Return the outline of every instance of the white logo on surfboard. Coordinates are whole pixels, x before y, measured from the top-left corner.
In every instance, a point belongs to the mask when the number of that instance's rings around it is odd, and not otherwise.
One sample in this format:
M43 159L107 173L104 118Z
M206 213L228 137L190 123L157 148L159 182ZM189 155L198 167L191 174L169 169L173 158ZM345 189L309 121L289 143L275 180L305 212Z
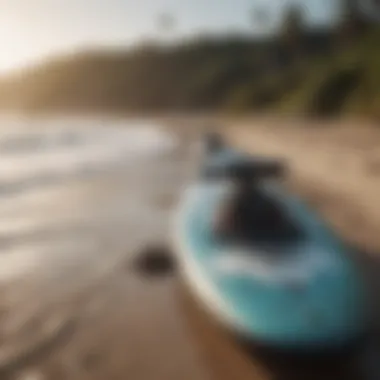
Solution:
M258 258L251 254L237 253L230 252L227 254L221 254L216 258L213 259L212 267L217 275L227 276L250 277L260 279L268 283L280 283L305 282L320 274L326 274L333 273L336 269L336 264L331 256L314 252L294 255L290 258L287 254L285 259L269 260L262 256Z

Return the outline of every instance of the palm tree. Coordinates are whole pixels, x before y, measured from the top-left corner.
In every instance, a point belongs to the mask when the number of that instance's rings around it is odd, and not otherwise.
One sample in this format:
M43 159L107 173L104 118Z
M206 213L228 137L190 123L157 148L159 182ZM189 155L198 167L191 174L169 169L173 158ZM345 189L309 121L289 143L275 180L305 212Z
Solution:
M363 33L367 28L369 24L369 21L365 14L363 7L361 5L365 3L354 0L342 0L342 20L340 25L338 29L341 41L345 43L349 43L353 41Z
M169 13L163 13L159 15L157 20L157 24L159 31L164 32L164 33L173 31L176 25L176 21L173 15Z
M270 16L268 10L263 7L256 7L251 9L250 14L250 18L252 26L254 27L258 26L261 29L263 29L268 26L268 25L270 21Z
M298 55L303 46L303 41L305 29L304 14L301 6L293 5L288 7L285 11L282 27L281 31L284 42L287 47L294 55Z

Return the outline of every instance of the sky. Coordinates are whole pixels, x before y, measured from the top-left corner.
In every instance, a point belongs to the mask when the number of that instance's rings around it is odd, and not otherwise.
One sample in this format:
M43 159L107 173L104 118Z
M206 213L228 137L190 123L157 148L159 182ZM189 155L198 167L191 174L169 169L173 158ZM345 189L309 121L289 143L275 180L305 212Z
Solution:
M250 20L249 11L256 7L264 7L270 11L274 20L280 19L282 10L288 3L299 3L303 5L309 20L314 23L326 23L336 15L338 0L0 0L0 71L7 72L35 63L49 56L89 47L118 46L129 45L148 38L166 38L163 32L158 30L157 21L159 15L167 13L174 15L177 21L173 33L176 37L187 36L195 33L206 32L247 31L260 34L261 30L259 24L255 27Z

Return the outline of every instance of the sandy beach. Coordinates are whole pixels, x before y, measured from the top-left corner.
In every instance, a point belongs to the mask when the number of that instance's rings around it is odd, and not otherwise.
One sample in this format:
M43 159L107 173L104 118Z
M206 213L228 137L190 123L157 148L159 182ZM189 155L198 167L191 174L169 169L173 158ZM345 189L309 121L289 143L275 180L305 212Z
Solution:
M148 246L167 245L170 217L182 188L190 178L198 132L198 121L170 121L171 126L131 121L101 121L94 130L93 122L65 120L59 128L49 125L28 130L27 121L17 130L4 128L0 140L3 162L0 166L2 181L0 208L1 227L0 304L0 378L29 380L92 379L184 380L229 379L362 379L361 360L347 356L314 363L293 362L276 357L264 357L240 344L214 324L185 288L174 270L161 276L149 276L136 269L135 262ZM380 188L380 171L377 167L380 156L378 131L349 128L323 129L287 128L250 121L226 125L223 130L232 143L244 150L283 157L290 163L291 175L286 185L299 194L326 218L355 249L355 257L366 272L372 289L377 289L380 243L377 231L380 225L380 207L377 198ZM29 131L35 131L28 144L21 141ZM182 133L185 127L195 126L192 132ZM48 129L51 136L48 144L46 138Z

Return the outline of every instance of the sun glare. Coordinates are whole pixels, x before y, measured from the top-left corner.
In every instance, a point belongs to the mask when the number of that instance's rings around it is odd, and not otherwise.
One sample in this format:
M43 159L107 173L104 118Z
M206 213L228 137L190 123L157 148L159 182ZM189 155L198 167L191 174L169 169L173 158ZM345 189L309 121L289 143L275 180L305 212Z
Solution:
M8 57L3 59L3 57L0 57L0 73L6 73L10 71L12 71L18 67L18 65L13 59L9 59Z
M28 58L24 56L23 52L19 52L10 45L6 46L3 45L5 44L1 44L0 47L1 51L0 56L0 73L4 73L15 70L24 64L27 59Z

